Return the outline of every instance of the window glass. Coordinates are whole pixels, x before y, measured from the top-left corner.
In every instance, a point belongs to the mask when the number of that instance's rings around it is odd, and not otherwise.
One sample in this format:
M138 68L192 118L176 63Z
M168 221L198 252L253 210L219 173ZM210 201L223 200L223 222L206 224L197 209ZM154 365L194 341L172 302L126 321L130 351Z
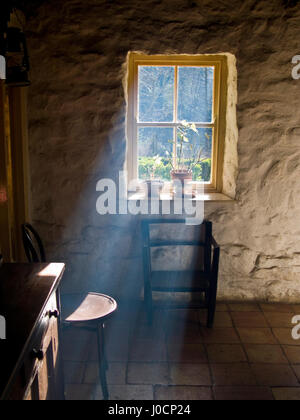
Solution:
M138 118L139 122L173 122L174 118L174 93L175 71L175 67L147 66L139 66L138 103L139 103L138 110Z
M139 179L143 179L146 180L152 178L164 180L170 180L170 173L172 169L170 158L172 155L174 131L174 128L148 127L146 128L138 128L138 155Z
M213 97L214 67L178 67L178 120L180 121L185 120L191 122L199 122L203 123L212 121Z

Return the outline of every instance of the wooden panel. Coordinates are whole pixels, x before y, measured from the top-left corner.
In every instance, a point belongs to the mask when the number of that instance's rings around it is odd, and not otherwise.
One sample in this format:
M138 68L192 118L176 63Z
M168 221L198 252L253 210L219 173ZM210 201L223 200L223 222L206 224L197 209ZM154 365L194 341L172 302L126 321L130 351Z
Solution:
M59 350L59 327L58 320L53 318L49 328L41 346L44 356L43 360L37 363L36 368L33 372L31 379L29 381L30 386L25 396L24 400L40 400L44 401L49 400L60 400L64 399L64 384L61 360Z
M10 116L11 147L12 159L12 183L14 199L13 201L14 213L14 255L15 261L26 261L23 248L20 226L25 222L30 221L29 216L29 207L28 203L29 197L29 186L28 155L28 143L27 120L27 88L21 87L9 87L8 89Z
M65 264L4 264L0 269L0 313L5 316L7 323L7 340L0 341L0 354L1 358L0 371L0 391L1 399L19 399L19 390L23 391L21 398L23 398L30 378L34 376L37 368L37 361L32 358L32 349L40 350L43 346L45 333L47 337L49 330L56 338L57 334L56 329L50 326L58 322L54 317L49 318L49 311L58 308L55 293L63 274Z
M9 177L10 165L9 140L7 127L6 110L6 90L4 81L0 81L0 245L5 261L11 261L12 257L11 224L12 223L9 205Z
M30 388L28 393L24 400L27 401L32 401L33 399L32 388Z
M54 377L53 357L52 328L50 328L44 340L43 347L44 359L40 366L38 373L38 379L39 399L44 401L53 399L53 385Z
M28 175L29 177L28 164L28 145L27 122L27 102L26 98L27 92L26 88L14 87L6 87L5 82L0 80L0 247L6 262L17 261L25 261L20 228L21 224L26 221L30 221L29 214Z

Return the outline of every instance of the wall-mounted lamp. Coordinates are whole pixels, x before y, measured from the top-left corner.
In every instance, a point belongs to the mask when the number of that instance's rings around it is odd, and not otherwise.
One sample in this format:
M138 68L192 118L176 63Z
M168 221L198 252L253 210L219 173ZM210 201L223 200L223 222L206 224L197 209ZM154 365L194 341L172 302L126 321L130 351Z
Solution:
M7 64L7 75L6 84L13 86L26 86L30 85L28 78L29 64L29 60L27 47L26 40L24 33L18 28L12 27L8 27L6 35L6 51L5 55Z
M6 60L6 83L11 86L26 86L31 85L28 78L29 64L29 59L25 35L20 28L9 24L11 13L16 10L11 7L7 6L8 8L4 14L0 18L0 55L4 56Z

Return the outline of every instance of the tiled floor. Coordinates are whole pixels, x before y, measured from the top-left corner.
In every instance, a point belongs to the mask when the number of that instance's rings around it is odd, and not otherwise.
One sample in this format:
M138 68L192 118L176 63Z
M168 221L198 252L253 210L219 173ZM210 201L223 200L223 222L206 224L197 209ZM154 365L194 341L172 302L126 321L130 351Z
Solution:
M214 330L205 329L205 312L192 310L156 310L153 327L148 327L142 310L121 311L107 324L106 331L107 350L110 366L108 377L110 396L112 400L270 400L300 400L300 341L293 340L291 333L294 326L291 321L294 315L300 315L300 306L276 304L235 304L219 303L217 311ZM69 330L64 332L64 355L67 399L101 399L102 395L98 382L98 372L96 338L93 333Z

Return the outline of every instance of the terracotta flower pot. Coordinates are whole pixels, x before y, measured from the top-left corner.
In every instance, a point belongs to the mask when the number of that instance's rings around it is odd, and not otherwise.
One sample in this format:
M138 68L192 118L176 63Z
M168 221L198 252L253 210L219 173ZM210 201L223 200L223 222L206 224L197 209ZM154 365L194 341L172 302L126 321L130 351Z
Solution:
M183 185L184 183L184 181L192 181L193 176L192 171L184 170L175 170L171 171L171 176L173 181L176 180L178 180L182 182Z
M164 182L159 180L147 180L145 182L147 190L148 197L153 197L157 198L159 197L164 185Z
M184 195L186 192L184 188L186 183L191 182L192 182L193 178L193 174L192 171L184 170L174 170L172 171L171 172L171 177L175 186L174 192L176 195L180 194ZM178 184L178 180L181 184L181 188L179 189L177 184L177 189L176 186L177 182Z

